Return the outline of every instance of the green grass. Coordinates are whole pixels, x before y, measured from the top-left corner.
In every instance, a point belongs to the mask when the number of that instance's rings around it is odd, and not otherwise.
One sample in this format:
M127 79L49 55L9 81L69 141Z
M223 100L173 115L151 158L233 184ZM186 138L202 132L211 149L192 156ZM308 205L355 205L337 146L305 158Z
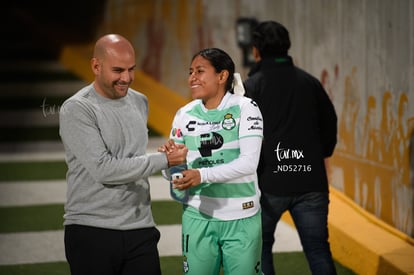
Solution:
M8 265L0 266L0 275L58 275L70 275L70 271L67 262L55 262L51 263L46 263L30 264Z
M157 225L159 225L181 224L181 222L182 204L179 203L175 201L153 201L152 204L152 210L154 218L155 221Z
M64 214L63 204L54 204L50 205L41 205L22 207L0 207L0 220L2 221L0 224L0 233L19 232L39 231L50 230L58 230L63 229L63 212Z
M63 204L49 204L47 205L21 206L15 207L0 207L0 233L19 232L41 231L50 230L63 230L63 220L64 208ZM158 225L181 224L181 217L182 205L174 201L152 201L152 207L153 215L156 223Z
M70 275L69 267L66 262L55 262L51 263L27 264L0 266L0 275L10 275ZM275 253L273 256L278 275L309 275L311 274L304 256L302 252L291 252L287 253ZM171 257L160 257L161 265L161 270L163 275L173 275L182 274L182 260L180 256L175 256ZM355 275L355 273L338 263L335 263L338 275Z
M63 161L29 161L27 162L0 162L0 181L18 181L41 180L65 179L67 170L67 164Z

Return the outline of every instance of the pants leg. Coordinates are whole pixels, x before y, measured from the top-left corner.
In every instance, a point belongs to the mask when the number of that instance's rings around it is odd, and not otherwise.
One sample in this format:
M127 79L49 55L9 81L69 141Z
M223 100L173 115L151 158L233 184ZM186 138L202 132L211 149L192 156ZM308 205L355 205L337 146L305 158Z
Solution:
M336 274L336 270L333 261L329 243L328 240L328 226L327 222L328 216L329 194L321 192L311 192L295 197L293 204L290 210L290 212L294 221L307 259L312 273L316 275L331 275Z
M224 271L225 274L244 275L262 275L261 262L262 240L262 234L261 217L260 213L258 213L251 217L230 221L225 221L221 222L220 229L219 243L221 247L223 258L222 262Z
M160 275L161 273L159 254L157 244L160 238L160 233L157 228L147 228L135 230L131 230L123 232L124 238L124 245L125 257L122 271L122 275L134 275L138 274Z
M275 273L273 258L272 248L275 241L274 235L278 221L279 221L281 216L286 210L289 204L290 198L280 197L268 194L262 193L261 199L262 215L262 238L263 242L262 251L262 270L265 275L274 275Z
M65 237L64 235L66 257L69 264L72 275L126 275L139 274L160 275L161 273L157 244L160 237L159 231L155 228L149 228L123 231L119 230L114 230L78 225L65 226Z
M66 258L69 264L72 275L110 275L119 274L122 266L122 237L119 231L91 227L78 225L69 225L65 227L64 237Z
M222 255L220 249L218 237L219 235L217 225L220 222L211 222L207 220L203 220L195 219L184 214L182 217L182 245L183 267L183 274L188 275L219 275L220 266L222 261Z

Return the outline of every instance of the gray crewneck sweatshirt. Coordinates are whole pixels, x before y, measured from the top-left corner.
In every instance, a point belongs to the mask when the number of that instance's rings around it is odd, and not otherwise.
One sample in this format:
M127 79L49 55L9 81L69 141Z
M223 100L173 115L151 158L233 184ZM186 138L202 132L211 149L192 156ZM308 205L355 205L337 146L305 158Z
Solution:
M125 97L115 100L102 97L97 93L92 84L90 84L65 101L60 110L60 135L65 148L67 167L67 201L65 205L64 225L75 224L122 230L145 228L154 226L150 203L150 197L148 177L155 172L168 168L168 162L165 153L158 153L146 154L148 139L147 119L148 111L148 104L145 95L130 89Z

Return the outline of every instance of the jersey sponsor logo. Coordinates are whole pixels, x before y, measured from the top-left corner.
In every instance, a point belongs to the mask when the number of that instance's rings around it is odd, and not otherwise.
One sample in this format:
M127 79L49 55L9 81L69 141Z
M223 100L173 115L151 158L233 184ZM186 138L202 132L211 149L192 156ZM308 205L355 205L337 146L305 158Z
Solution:
M171 133L173 137L182 137L182 133L181 129L177 128L173 128Z
M190 120L186 126L187 130L190 132L194 131L195 129L196 128L192 126L196 124L196 121L192 120L191 121Z
M254 123L247 129L250 130L263 130L262 123L263 118L262 120L262 118L258 116L254 117L250 117L250 115L247 119L247 121Z
M198 168L199 167L211 167L218 164L224 164L225 162L225 160L223 159L209 160L211 159L201 159L197 161Z
M198 149L202 157L207 157L212 156L212 150L218 149L222 147L224 141L223 137L219 134L215 132L210 133L200 134L200 146Z
M224 116L224 119L222 125L223 129L227 130L231 130L235 127L236 123L234 119L232 114L228 113Z
M255 125L251 125L248 129L249 130L262 130L264 129L260 126Z
M220 121L217 122L213 121L206 121L202 122L197 122L197 125L201 126L210 125L218 125L222 122Z
M254 201L248 201L250 202L246 202L242 203L242 209L244 210L249 209L254 207Z
M205 129L207 131L212 132L221 130L221 121L216 122L214 121L206 121L202 122L197 122L197 126L205 127L202 129Z
M221 128L222 121L216 121L218 122L212 121L200 121L192 120L187 123L186 128L189 132L195 131L197 126L203 127L206 126L208 127L208 131L213 131L220 130Z
M249 116L247 119L247 121L262 121L262 118L258 116L254 117Z

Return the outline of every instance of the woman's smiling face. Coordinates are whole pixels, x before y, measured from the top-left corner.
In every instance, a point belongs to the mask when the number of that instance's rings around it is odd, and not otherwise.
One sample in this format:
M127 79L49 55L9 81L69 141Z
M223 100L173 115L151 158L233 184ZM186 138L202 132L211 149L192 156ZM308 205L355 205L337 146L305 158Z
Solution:
M221 72L217 73L214 68L209 61L201 56L196 56L193 60L190 67L189 72L189 76L188 81L191 91L193 99L201 99L206 106L206 108L209 108L210 104L216 102L219 98L219 103L224 95L225 91L225 85L228 74L228 72L224 70Z

